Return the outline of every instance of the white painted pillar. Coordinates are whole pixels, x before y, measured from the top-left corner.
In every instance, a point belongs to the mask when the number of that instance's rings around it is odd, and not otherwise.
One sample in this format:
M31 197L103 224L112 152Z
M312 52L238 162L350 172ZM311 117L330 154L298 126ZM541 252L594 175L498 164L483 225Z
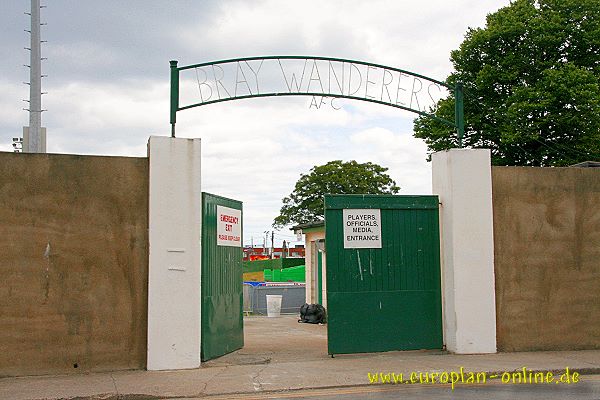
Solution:
M160 370L196 368L200 366L200 243L201 217L201 188L200 139L190 139L152 136L149 140L148 148L149 162L149 262L147 370Z
M440 208L444 331L445 342L448 350L459 354L496 353L496 327L492 196L490 151L486 149L453 149L432 154L433 193L439 195L441 204Z

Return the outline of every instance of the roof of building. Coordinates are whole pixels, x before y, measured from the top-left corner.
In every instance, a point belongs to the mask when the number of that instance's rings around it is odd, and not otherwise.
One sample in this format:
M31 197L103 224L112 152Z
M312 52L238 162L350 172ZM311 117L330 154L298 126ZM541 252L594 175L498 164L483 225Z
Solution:
M589 168L596 167L600 168L600 162L596 161L585 161L575 164L574 164L569 167L580 167Z
M289 229L295 232L297 231L301 231L311 229L324 227L325 222L323 221L325 220L317 220L319 221L314 221L306 223L296 225Z

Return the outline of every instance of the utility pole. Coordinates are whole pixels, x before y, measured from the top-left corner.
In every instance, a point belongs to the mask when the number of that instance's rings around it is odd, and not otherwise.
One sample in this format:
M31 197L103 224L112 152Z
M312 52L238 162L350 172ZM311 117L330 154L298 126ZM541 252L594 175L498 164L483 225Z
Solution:
M271 231L271 254L270 258L273 259L274 257L274 231Z
M29 83L30 89L30 94L28 102L30 107L25 110L29 111L29 126L23 128L23 152L34 153L46 153L46 129L41 126L41 114L44 110L42 109L41 98L42 93L41 88L41 79L43 76L41 73L41 63L42 59L41 54L41 36L40 29L41 25L40 18L40 0L31 0L31 12L28 14L31 16L30 39L30 47L25 49L30 50L30 79Z
M263 239L263 254L268 256L268 251L267 247L268 235L269 231L265 231L263 232L265 235Z

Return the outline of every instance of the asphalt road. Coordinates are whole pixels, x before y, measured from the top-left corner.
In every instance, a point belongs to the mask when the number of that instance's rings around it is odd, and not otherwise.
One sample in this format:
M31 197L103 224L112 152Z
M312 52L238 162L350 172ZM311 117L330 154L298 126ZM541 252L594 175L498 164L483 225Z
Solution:
M580 382L573 384L503 384L497 380L478 385L461 385L452 390L450 385L382 385L294 391L282 393L273 393L250 395L226 396L229 400L242 399L253 399L257 400L272 399L321 400L335 400L339 399L350 400L427 399L452 400L456 399L467 400L496 399L516 400L525 399L537 399L552 400L556 399L589 400L600 400L600 375L583 375ZM212 400L221 400L221 396L208 398Z

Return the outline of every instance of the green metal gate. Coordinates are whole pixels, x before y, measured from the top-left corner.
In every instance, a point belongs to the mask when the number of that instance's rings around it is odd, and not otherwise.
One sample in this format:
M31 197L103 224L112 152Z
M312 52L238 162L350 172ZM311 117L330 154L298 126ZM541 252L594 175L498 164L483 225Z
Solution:
M325 200L327 304L328 308L328 354L335 354L423 349L441 349L443 344L442 336L438 196L346 195L327 195Z
M243 347L243 331L242 246L242 202L206 193L202 193L201 280L201 360L206 361L223 355Z

